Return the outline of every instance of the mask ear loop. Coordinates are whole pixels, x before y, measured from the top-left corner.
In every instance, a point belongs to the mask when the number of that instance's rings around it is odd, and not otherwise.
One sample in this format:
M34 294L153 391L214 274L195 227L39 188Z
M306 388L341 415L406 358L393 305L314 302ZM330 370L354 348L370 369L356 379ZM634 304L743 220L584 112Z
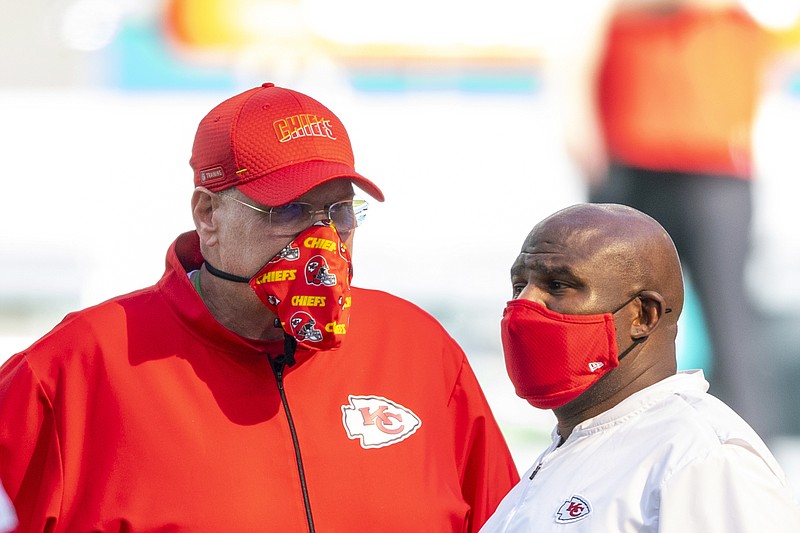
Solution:
M643 338L634 339L631 345L625 350L620 354L618 355L617 360L619 361L629 353L630 353L633 348L640 344L644 342L649 338L647 337L641 337Z
M241 283L249 283L250 279L232 274L218 269L212 265L207 261L205 261L205 265L208 271L213 275L220 278L230 281Z
M642 343L646 341L650 337L641 337L643 338L634 339L631 345L620 354L617 358L618 362L620 360L633 350L633 348ZM631 302L637 298L640 297L643 291L639 291L612 312L614 314L619 311ZM672 312L672 308L665 308L665 314Z
M631 345L620 354L617 357L618 362L629 353L631 352L633 348L642 343L646 341L648 337L641 337L643 338L634 339ZM641 295L642 291L636 293L622 304L612 311L612 315L619 311L631 302L636 299Z
M277 358L275 362L289 366L293 366L296 362L294 357L296 350L298 344L296 338L290 335L284 331L284 353ZM210 273L223 279L236 282L249 283L249 279L238 276L219 270L212 266L206 260L205 265ZM283 329L282 328L279 318L274 318L274 327ZM197 286L199 290L199 282Z
M640 296L643 291L640 291L636 293L623 303L612 311L611 312L612 315L618 312L619 311L631 302Z

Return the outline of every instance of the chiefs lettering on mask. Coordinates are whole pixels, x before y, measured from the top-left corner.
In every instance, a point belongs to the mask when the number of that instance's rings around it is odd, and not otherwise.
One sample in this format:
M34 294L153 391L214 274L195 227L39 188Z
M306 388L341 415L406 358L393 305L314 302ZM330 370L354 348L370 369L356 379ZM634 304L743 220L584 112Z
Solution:
M250 285L263 303L277 315L285 332L295 338L299 344L311 349L326 350L337 348L341 343L349 325L351 294L352 265L350 254L332 223L319 221L300 234L251 278Z

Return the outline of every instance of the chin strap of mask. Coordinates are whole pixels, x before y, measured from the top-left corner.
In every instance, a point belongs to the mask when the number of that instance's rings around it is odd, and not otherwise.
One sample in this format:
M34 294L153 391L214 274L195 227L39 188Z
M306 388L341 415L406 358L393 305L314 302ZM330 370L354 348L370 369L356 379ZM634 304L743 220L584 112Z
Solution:
M241 283L249 283L250 279L232 274L229 273L216 268L207 261L205 261L205 266L209 273L215 276L225 280Z
M634 339L634 340L631 345L618 355L617 360L619 361L631 351L635 347L639 344L640 344L646 341L648 337L641 337L643 338Z
M284 353L276 358L276 362L285 364L292 367L296 361L294 356L298 345L296 338L284 332ZM205 266L209 273L217 277L230 281L242 283L249 283L250 279L225 272L215 267L206 261ZM276 317L274 321L274 327L282 329L280 319Z

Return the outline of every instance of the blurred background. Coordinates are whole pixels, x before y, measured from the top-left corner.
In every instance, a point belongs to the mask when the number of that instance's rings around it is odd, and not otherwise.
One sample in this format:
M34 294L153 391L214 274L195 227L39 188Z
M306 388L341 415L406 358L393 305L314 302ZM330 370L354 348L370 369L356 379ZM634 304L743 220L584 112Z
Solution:
M499 331L501 313L511 293L508 272L530 227L553 211L588 199L586 173L565 146L572 84L564 73L581 74L580 50L598 50L598 38L614 1L571 2L408 0L400 4L373 0L37 0L4 1L0 6L4 29L0 36L0 142L3 158L3 200L0 215L0 360L4 360L52 328L66 313L153 283L161 276L166 249L178 234L193 227L188 204L193 187L188 160L197 123L214 105L240 91L268 81L308 93L333 110L349 129L359 171L380 185L388 201L371 203L369 220L358 232L354 252L356 285L382 289L410 299L436 316L466 350L522 471L528 467L548 441L555 418L517 398L504 370ZM753 358L766 376L762 396L775 422L764 436L796 485L800 487L800 252L800 155L796 141L800 136L800 0L751 0L738 6L762 27L775 44L759 78L756 111L747 141L752 143L753 216L744 285L755 325ZM680 368L703 368L713 384L715 370L705 321L715 304L701 302L690 288L678 338Z

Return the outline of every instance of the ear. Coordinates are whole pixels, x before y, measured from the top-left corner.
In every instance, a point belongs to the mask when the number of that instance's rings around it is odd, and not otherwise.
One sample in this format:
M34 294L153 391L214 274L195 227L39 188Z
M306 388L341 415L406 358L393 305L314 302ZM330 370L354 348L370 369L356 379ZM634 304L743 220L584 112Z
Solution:
M217 226L214 217L214 211L217 205L216 194L203 187L197 187L194 191L191 200L192 214L196 229L200 239L201 246L212 246L216 243L217 235Z
M647 337L654 331L663 315L668 312L664 297L659 293L655 291L642 291L639 295L640 309L638 314L634 319L631 325L631 337L634 339L643 339Z

